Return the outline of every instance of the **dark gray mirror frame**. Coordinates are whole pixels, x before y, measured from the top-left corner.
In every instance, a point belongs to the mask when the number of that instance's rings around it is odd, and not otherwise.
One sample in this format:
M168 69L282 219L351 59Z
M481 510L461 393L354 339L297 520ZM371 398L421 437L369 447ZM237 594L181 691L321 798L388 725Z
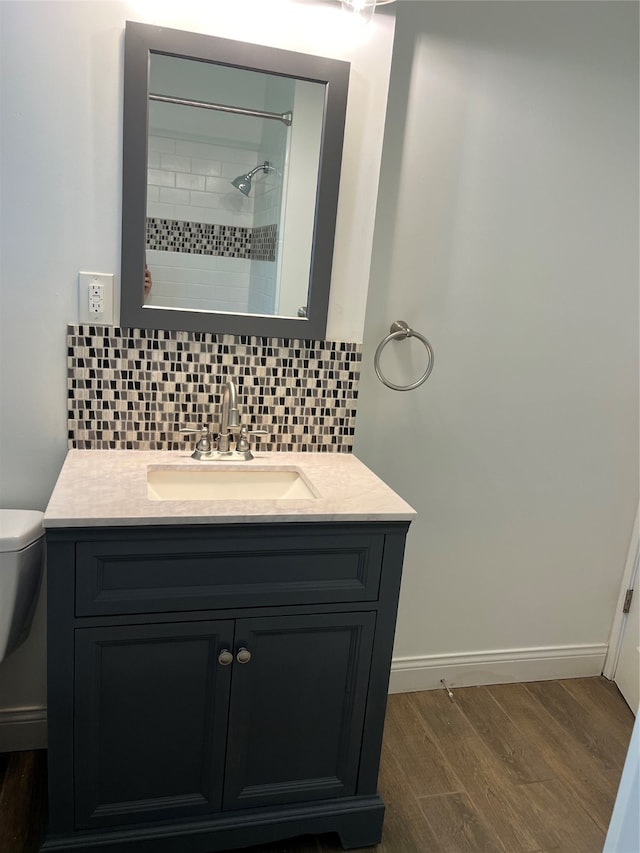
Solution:
M350 64L346 62L128 21L125 33L121 289L121 325L127 327L318 340L325 337L330 285ZM307 312L307 319L152 309L143 309L147 167L149 57L151 52L204 61L322 83L326 85L325 110L320 157Z

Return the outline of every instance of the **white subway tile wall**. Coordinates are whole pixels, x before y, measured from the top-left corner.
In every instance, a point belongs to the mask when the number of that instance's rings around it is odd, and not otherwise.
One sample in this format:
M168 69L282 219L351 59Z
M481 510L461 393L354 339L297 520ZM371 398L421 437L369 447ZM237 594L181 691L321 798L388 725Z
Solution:
M252 244L252 264L250 274L249 309L250 313L281 313L278 306L278 276L279 268L277 263L266 263L266 261L277 261L276 249L277 233L281 225L282 210L284 201L282 197L283 185L283 153L287 144L282 136L283 128L272 124L265 135L259 157L259 163L268 162L272 168L266 172L260 172L254 182L252 192L255 196L254 207L254 224ZM268 250L260 249L260 241L268 243Z
M183 141L161 136L149 135L148 188L159 189L158 199L148 198L147 216L213 224L251 227L253 223L253 197L245 197L230 184L231 179L239 174L249 170L257 164L257 152L212 144Z
M254 167L258 160L258 152L150 135L149 140L149 165L147 179L147 245L146 262L152 274L153 287L147 304L165 307L238 313L273 313L275 309L277 267L275 261L277 226L280 216L280 199L276 172L265 175L263 181L257 182L251 197L246 197L230 184L232 178ZM256 193L260 204L260 228L256 229L255 253L251 252ZM253 258L272 263L253 277L251 264L236 259ZM224 262L229 255L235 259L231 264Z
M152 273L153 287L145 304L149 306L157 305L167 308L189 308L199 310L220 311L236 313L246 313L248 306L250 261L245 258L231 258L213 255L193 255L188 253L147 250L147 263Z
M273 272L274 264L267 261L254 260L251 264L251 286L248 295L248 309L250 313L258 314L261 313L272 313L274 305L276 301L276 280Z

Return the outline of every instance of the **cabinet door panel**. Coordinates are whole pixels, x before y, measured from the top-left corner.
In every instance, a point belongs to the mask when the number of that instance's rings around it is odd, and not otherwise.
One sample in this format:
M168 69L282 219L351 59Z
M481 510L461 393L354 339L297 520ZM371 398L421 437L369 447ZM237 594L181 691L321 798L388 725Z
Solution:
M236 627L236 652L243 646L251 652L251 660L243 665L235 660L234 665L224 797L224 809L243 808L351 795L355 793L375 617L373 612L238 620Z
M233 622L225 621L77 629L76 633L75 752L75 800L76 824L78 828L150 821L210 813L220 809L231 667L218 664L217 657L223 647L233 648Z

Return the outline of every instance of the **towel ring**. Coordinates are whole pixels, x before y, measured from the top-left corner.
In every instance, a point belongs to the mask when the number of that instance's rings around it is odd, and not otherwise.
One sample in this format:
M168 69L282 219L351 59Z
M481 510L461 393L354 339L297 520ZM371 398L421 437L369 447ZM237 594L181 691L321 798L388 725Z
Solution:
M421 334L410 328L406 322L400 320L393 322L390 328L390 334L383 339L377 348L374 357L374 366L375 372L379 380L386 386L393 390L400 391L408 391L416 389L426 381L432 371L434 362L434 356L432 348L428 340ZM427 351L428 361L426 369L423 375L417 380L409 385L403 386L395 384L386 379L382 373L380 367L380 355L385 346L392 340L402 340L410 337L414 337L420 340L424 345Z

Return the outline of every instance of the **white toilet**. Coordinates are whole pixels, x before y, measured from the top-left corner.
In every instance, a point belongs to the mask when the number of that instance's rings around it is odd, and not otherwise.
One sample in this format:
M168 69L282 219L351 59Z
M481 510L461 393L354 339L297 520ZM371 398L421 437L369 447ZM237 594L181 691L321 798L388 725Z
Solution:
M29 632L37 602L42 575L44 551L44 532L42 526L43 513L38 511L7 509L0 509L0 661L25 640Z

